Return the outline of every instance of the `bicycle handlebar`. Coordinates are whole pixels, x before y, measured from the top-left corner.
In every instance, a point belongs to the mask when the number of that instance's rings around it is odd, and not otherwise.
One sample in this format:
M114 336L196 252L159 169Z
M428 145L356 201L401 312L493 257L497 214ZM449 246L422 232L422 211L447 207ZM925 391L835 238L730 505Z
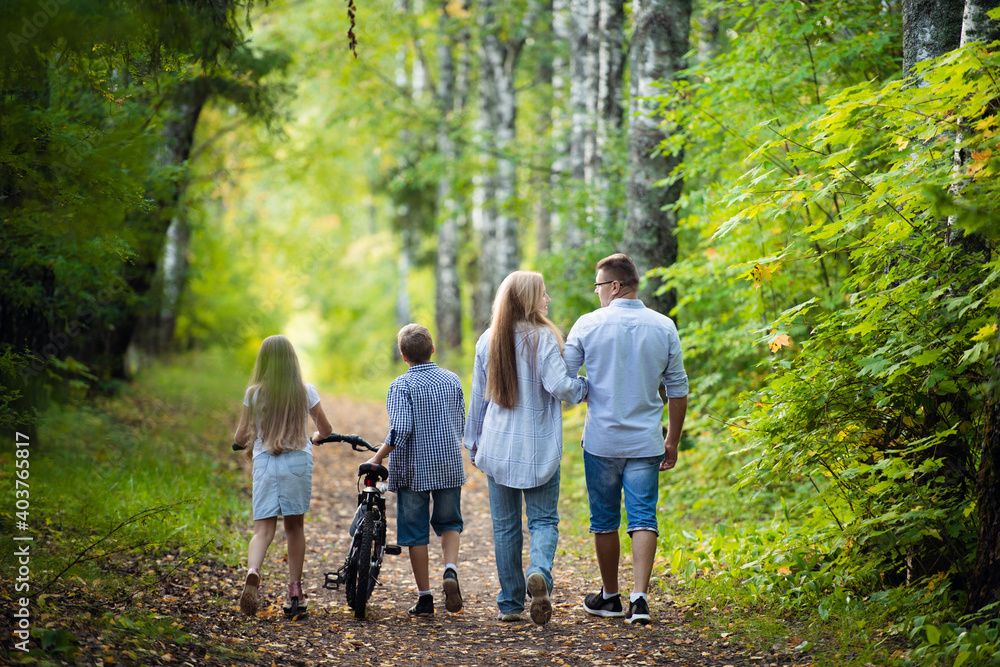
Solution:
M361 451L365 450L373 452L377 452L378 448L368 443L358 435L348 434L331 433L328 437L319 440L312 443L316 445L333 442L345 442L351 445L355 451ZM240 451L246 448L240 444L233 442L232 447L233 451Z
M359 436L354 434L346 434L332 433L328 436L312 444L320 444L332 442L345 442L351 445L355 451L367 450L373 452L377 452L378 448L370 444Z

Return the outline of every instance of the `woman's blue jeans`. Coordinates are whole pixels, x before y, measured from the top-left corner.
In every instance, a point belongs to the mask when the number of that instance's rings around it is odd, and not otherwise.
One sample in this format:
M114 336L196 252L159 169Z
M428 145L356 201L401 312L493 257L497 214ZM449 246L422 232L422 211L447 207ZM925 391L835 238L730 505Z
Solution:
M553 588L552 569L559 534L558 525L559 521L558 506L560 474L558 469L550 480L537 487L521 489L504 486L495 482L492 477L488 477L496 563L501 589L497 597L498 608L502 614L519 613L524 609L526 590L526 576L538 571L544 579L550 594ZM522 550L523 546L522 525L522 495L530 539L529 552L531 563L527 571L523 571Z

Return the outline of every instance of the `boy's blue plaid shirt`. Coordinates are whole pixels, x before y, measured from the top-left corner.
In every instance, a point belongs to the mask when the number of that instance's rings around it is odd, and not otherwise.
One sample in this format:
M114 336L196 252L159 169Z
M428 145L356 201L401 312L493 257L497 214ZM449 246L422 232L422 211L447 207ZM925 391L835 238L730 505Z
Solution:
M387 409L390 419L390 433L386 440L396 447L389 457L389 490L394 491L403 488L421 492L462 486L466 480L462 457L462 444L465 419L465 402L461 382L456 374L429 363L414 365L403 375L395 379L388 390Z

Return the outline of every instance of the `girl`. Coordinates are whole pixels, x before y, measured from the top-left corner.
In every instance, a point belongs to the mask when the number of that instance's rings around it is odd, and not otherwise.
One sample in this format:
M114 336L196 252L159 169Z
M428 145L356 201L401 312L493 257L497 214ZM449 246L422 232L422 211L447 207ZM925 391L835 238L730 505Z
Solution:
M323 411L318 393L313 385L303 383L298 359L290 341L282 334L267 337L262 343L245 397L238 427L234 439L238 444L246 445L252 438L254 534L249 545L249 567L240 601L241 612L252 617L257 611L257 591L260 581L260 568L274 535L278 516L283 516L286 537L289 584L285 610L293 619L306 612L306 597L302 592L301 579L305 550L304 515L310 506L313 459L312 440L306 435L307 417L312 416L318 430L312 438L319 440L321 433L332 434L332 427Z
M547 317L549 300L541 273L518 271L508 275L499 288L492 307L491 326L477 341L472 384L472 393L464 439L474 466L487 474L493 526L496 560L501 587L497 600L501 621L517 621L524 608L525 591L532 596L530 615L536 624L545 624L551 616L552 566L558 538L558 503L562 441L561 400L578 404L586 395L588 388L586 378L568 376L561 352L563 339L555 325ZM522 565L522 495L527 515L531 562L526 580Z

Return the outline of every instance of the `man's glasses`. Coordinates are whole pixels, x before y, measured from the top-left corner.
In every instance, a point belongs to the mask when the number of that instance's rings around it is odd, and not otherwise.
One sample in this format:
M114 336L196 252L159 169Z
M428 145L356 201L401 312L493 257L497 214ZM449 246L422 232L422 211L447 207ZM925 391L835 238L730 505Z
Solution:
M615 280L608 280L610 281L596 282L594 284L595 289L603 285L610 284L616 282Z

